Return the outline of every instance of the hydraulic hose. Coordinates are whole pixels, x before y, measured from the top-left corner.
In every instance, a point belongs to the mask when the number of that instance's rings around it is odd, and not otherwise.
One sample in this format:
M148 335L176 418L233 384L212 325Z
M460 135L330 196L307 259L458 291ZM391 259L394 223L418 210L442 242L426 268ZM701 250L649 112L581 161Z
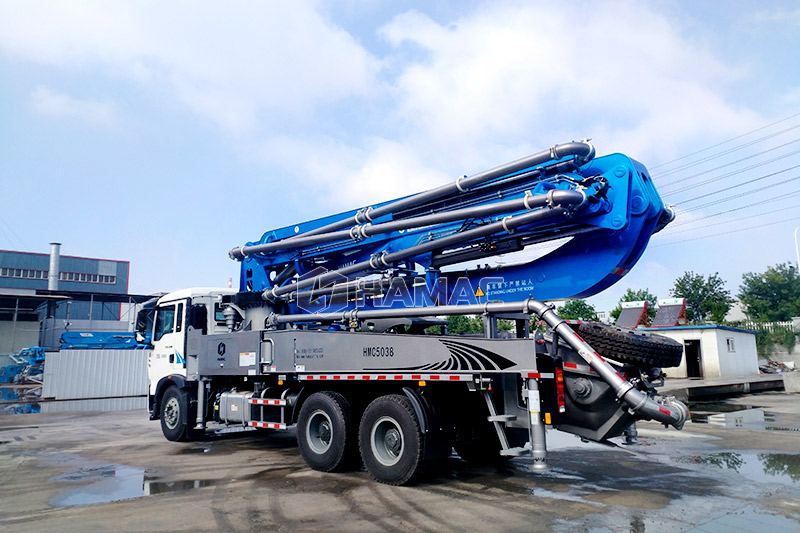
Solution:
M275 286L262 292L265 300L274 301L302 289L316 286L321 287L333 281L337 281L346 276L367 271L378 271L391 268L393 264L417 255L445 247L463 243L467 241L501 232L511 233L518 227L537 222L547 221L568 215L569 211L561 206L545 210L541 209L520 215L506 217L499 221L483 225L475 228L436 239L394 252L373 255L370 259L316 276L300 280L291 284L282 286Z
M353 219L340 220L304 233L286 240L298 239L303 237L330 232L358 224L369 222L379 217L402 210L411 208L455 194L466 192L479 185L506 175L525 170L551 161L555 162L568 157L574 157L574 165L581 166L592 160L595 156L595 149L592 143L588 141L573 141L566 143L558 144L548 149L539 152L470 176L460 178L448 184L400 199L377 208L368 207L359 211Z
M471 218L477 218L524 210L530 210L548 205L561 205L578 207L586 200L585 192L573 190L553 190L548 193L535 196L528 194L523 198L443 212L375 224L369 223L354 226L348 229L313 235L306 234L291 239L234 248L228 253L232 259L242 260L247 256L256 253L265 253L278 250L284 251L333 241L350 240L356 241L371 237L379 234L402 230L407 230Z

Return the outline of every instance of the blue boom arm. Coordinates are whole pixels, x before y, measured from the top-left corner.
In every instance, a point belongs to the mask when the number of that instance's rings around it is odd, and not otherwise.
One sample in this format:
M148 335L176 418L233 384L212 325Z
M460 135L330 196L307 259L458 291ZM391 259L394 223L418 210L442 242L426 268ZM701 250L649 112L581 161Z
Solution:
M514 301L530 298L542 300L592 296L613 284L630 270L642 254L651 236L672 220L672 211L664 206L645 167L621 153L595 158L591 143L567 143L429 191L266 232L260 239L230 250L231 257L241 261L240 291L263 293L263 297L291 314L351 309L481 303L489 301ZM478 266L488 258L519 251L519 262L492 267ZM535 258L523 251L554 240L564 243L558 248Z

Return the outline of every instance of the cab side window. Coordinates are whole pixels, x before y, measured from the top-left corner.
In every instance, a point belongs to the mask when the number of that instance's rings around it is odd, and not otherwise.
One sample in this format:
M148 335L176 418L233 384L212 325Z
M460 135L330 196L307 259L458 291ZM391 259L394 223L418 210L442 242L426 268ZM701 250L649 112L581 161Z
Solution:
M166 306L157 308L155 323L155 328L153 340L156 341L160 340L165 334L172 333L174 328L176 309L175 311L175 306Z

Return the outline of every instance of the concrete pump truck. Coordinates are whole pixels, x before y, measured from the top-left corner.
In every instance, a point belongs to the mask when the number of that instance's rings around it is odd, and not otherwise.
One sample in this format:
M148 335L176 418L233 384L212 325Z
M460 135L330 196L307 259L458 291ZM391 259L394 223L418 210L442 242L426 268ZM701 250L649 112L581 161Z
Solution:
M673 220L673 212L663 204L644 165L622 154L597 157L591 142L567 143L417 194L270 231L230 251L229 256L240 263L239 289L193 288L169 293L158 299L152 321L141 320L139 336L152 338L149 365L149 409L168 440L181 441L201 437L205 432L238 429L295 430L300 453L309 467L329 473L363 465L376 481L404 485L455 451L467 462L530 455L533 471L546 468L546 425L599 443L622 434L638 420L654 420L680 430L688 416L688 407L673 398L658 395L653 383L661 368L679 365L683 347L663 337L589 322L567 323L544 301L591 296L615 283L636 264L651 236ZM481 315L485 336L448 335L445 316ZM500 255L521 252L519 262L505 261L492 267L481 262ZM538 244L558 240L560 247L537 257L530 253ZM514 332L500 337L498 324L513 324Z

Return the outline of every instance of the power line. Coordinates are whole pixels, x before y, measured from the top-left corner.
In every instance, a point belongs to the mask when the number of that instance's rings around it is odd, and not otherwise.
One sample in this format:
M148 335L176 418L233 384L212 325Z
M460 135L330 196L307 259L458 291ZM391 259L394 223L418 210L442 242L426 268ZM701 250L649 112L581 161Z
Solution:
M692 241L715 237L751 230L757 229L791 221L800 220L800 216L796 216L794 217L780 220L755 226L751 226L734 230L714 234L688 239L682 239L677 241L671 242L657 243L652 246L654 247L659 247L677 244L681 244Z
M706 228L738 222L755 218L763 217L764 213L760 213L736 219L735 221L727 220L710 224L705 224L700 228L687 228L678 230L673 232L670 231L670 226L662 233L656 234L661 237L668 237L674 234L696 231L700 229L706 230ZM769 214L772 214L785 211L792 209L796 209L800 208L800 205L792 205L779 209L771 210ZM686 223L687 226L703 219L698 219Z
M673 174L709 161L729 154L739 150L778 136L790 131L800 128L800 123L791 127L748 142L692 162L666 171L655 176L659 178Z
M683 178L668 184L665 184L664 188L670 188L670 187L678 184L726 167L728 167L759 156L785 147L795 143L800 142L800 138L797 138L785 143L744 157L692 175ZM781 159L800 152L799 150L777 157L776 159Z
M800 179L800 175L774 183L768 188L763 188L753 189L740 193L695 206L681 210L685 212L691 211L714 205L750 194L759 194L763 192L768 192L774 187ZM730 186L726 188L704 194L674 204L682 206L686 204L697 200L729 191L736 188L768 178L799 167L799 165L768 174Z
M741 134L715 144L663 163L651 167L651 170L669 165L672 163L682 160L718 147L733 141L747 136L751 134L790 120L797 117L800 117L800 112L787 117Z
M769 198L756 202L719 212L704 216L694 220L694 221L676 224L672 227L678 227L690 224L691 222L695 222L706 219L753 207L767 203L780 201L800 195L800 191L796 191L796 192L785 195L778 199L773 198Z
M664 194L671 195L680 194L680 193L696 189L705 185L719 181L723 179L765 166L775 162L792 156L800 153L800 149L759 163L720 175L698 182L692 185L688 185L682 188L671 191L668 191Z

